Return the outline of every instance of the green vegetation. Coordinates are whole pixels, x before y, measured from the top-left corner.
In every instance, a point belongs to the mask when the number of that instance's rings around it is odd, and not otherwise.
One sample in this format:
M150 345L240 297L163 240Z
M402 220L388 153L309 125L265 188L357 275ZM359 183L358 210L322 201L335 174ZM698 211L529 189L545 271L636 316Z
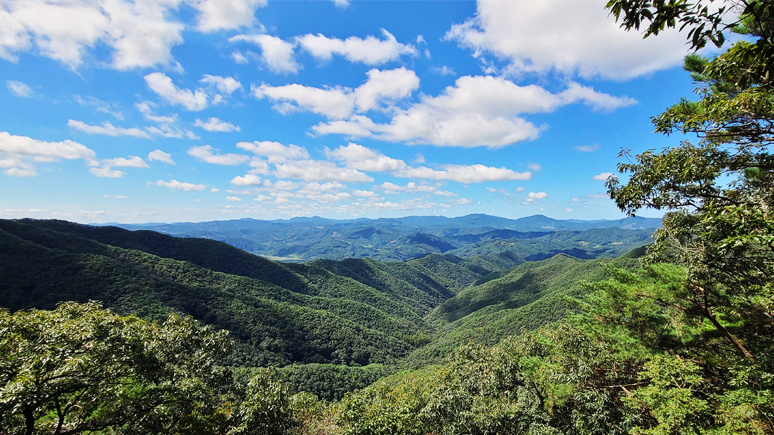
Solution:
M228 352L230 342L225 331L217 332L210 327L200 327L193 319L172 315L162 324L150 323L135 317L120 317L94 303L84 304L66 303L51 311L22 311L12 314L0 310L0 432L30 435L37 433L73 434L86 433L152 433L199 434L222 433L258 434L285 434L299 426L302 396L290 396L266 369L258 371L245 387L232 381L230 371L216 365L217 360Z

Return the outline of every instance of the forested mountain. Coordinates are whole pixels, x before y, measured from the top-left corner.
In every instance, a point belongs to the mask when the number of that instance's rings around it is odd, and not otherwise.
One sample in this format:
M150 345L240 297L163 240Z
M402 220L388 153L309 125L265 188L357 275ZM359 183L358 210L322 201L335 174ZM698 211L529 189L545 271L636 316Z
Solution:
M467 257L513 251L524 258L532 256L532 260L548 258L558 253L565 253L581 258L615 257L633 248L649 242L652 231L660 226L660 219L634 217L617 220L588 221L558 220L539 215L514 220L479 214L453 218L429 216L384 219L333 220L321 218L295 218L288 220L263 221L252 219L194 223L118 225L123 228L151 230L183 237L205 238L222 241L249 252L285 261L305 261L319 259L371 258L382 261L403 261L434 253L450 253L458 256Z
M238 343L229 363L244 366L303 364L332 364L354 366L397 363L417 349L432 343L425 352L411 356L415 362L427 356L434 358L452 349L458 339L479 336L481 324L499 324L491 318L497 316L512 326L486 332L489 341L522 327L534 328L562 316L567 305L562 296L576 290L574 283L590 270L598 270L598 262L584 262L564 255L541 262L529 262L511 250L462 258L452 255L432 254L404 262L381 262L370 259L319 260L304 264L268 260L214 240L174 237L151 231L130 231L114 227L95 227L61 221L0 220L0 305L13 311L32 308L53 309L59 301L84 302L95 299L123 314L133 313L159 321L174 312L192 316L203 323L229 330ZM553 299L541 302L546 307L517 311L525 306L532 306L550 295ZM560 233L548 233L546 246ZM630 230L615 230L628 235ZM530 253L540 249L532 245Z

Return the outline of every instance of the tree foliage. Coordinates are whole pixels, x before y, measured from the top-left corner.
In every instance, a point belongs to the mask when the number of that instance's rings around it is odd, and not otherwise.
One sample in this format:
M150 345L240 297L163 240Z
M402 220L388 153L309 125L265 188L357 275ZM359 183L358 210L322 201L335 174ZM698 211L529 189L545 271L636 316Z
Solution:
M217 361L229 351L231 344L227 332L199 326L191 317L170 316L163 324L147 322L133 316L118 316L94 303L63 303L54 311L20 311L13 314L0 310L0 432L29 435L38 433L69 434L87 433L166 434L287 434L299 425L298 412L317 400L307 396L291 396L269 369L256 372L245 387L233 381L230 370L217 365Z

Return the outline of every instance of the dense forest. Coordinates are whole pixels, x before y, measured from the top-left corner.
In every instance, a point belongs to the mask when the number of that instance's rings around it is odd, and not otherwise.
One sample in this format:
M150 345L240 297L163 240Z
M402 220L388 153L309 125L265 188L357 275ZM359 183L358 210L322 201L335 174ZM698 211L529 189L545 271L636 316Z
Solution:
M0 221L0 370L0 433L317 434L774 434L774 217L774 159L771 155L774 39L774 3L766 1L725 2L712 10L702 3L611 0L607 6L624 27L656 37L667 27L683 27L696 50L710 43L722 46L729 32L745 35L716 57L687 56L684 65L697 85L698 101L683 100L652 119L658 133L695 133L700 140L628 157L607 182L609 196L630 216L645 208L665 211L662 228L655 231L652 244L613 258L581 258L552 250L551 244L502 250L485 248L486 242L463 256L437 252L404 262L383 262L362 258L287 264L265 259L218 241L55 221ZM731 2L739 7L739 22L726 27L722 16ZM574 234L542 234L553 242L576 242ZM438 239L422 236L414 240L423 243Z

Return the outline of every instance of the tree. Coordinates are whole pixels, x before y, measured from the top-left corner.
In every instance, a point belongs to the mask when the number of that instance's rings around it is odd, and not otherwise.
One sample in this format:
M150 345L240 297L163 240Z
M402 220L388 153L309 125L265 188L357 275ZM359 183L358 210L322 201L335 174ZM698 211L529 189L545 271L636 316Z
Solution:
M226 332L198 326L194 320L173 315L163 324L149 323L135 317L121 317L101 308L97 303L63 303L54 311L22 311L12 314L0 310L0 433L37 433L72 434L113 429L128 433L209 433L226 421L227 413L214 392L228 382L228 372L216 365L217 359L226 354L230 345Z
M747 35L711 60L695 54L686 57L684 66L697 85L698 101L683 100L652 119L657 133L696 135L698 142L683 141L679 146L644 152L633 157L626 149L621 156L629 160L617 166L625 182L614 176L607 181L608 192L621 210L632 216L644 207L665 211L662 229L658 230L647 260L652 264L663 260L683 266L687 272L680 285L648 286L639 278L617 276L619 285L604 289L608 308L618 305L608 322L636 329L647 323L660 339L647 345L654 353L641 368L644 388L633 395L657 423L651 433L672 432L667 421L672 419L683 431L700 421L718 430L716 424L735 420L729 416L747 415L756 431L774 433L774 408L770 402L774 389L774 253L774 154L774 93L772 67L774 60L774 1L727 1L713 10L706 2L689 3L684 0L612 0L607 5L626 29L646 28L646 38L672 26L687 29L693 48L702 48L709 40L720 48L728 31ZM685 409L689 403L697 410L692 416L659 414L659 409ZM681 383L664 386L664 379L684 379ZM620 287L635 283L633 288L623 292ZM726 22L737 12L739 17Z

